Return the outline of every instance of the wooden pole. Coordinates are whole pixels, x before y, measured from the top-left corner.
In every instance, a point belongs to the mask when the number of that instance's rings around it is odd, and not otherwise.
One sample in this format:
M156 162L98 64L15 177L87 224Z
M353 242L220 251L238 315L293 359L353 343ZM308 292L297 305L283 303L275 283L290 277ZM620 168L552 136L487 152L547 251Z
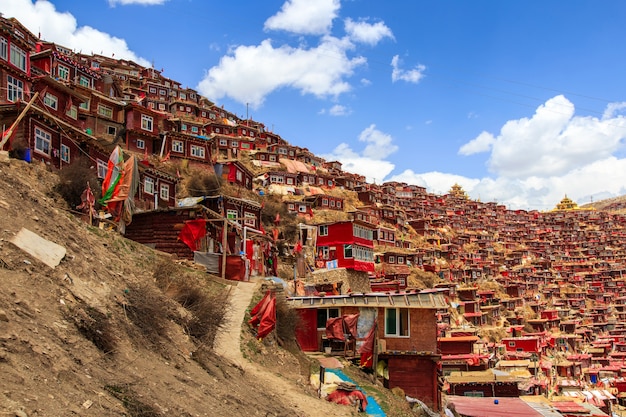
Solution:
M228 223L228 219L224 218L223 232L222 245L222 271L221 278L225 280L226 270L226 255L227 257L226 251L228 242L227 239Z
M40 92L35 92L35 93L24 109L22 111L6 133L5 135L3 132L3 136L0 142L0 149L2 149L5 144L9 139L12 135L15 129L21 121L27 112L34 103Z

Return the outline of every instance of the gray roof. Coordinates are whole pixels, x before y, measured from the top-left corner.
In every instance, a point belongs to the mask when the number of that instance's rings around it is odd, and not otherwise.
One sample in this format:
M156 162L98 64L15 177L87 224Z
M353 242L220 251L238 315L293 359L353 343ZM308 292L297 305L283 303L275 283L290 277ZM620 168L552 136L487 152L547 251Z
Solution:
M292 297L288 298L287 302L289 306L298 309L311 308L346 307L350 306L359 307L397 307L417 309L439 309L448 308L448 304L445 299L443 294L439 293L418 293L409 292L405 293L366 293L356 294L356 293L334 296L314 296Z

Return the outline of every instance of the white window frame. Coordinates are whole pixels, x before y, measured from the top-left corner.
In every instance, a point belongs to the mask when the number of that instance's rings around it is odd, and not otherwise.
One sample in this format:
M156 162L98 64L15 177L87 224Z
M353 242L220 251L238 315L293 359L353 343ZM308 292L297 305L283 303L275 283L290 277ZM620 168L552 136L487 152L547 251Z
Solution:
M200 158L205 158L205 148L202 146L195 145L191 145L190 149L191 153L191 157L192 156Z
M228 141L225 139L220 139L219 141L219 145L222 146L228 146Z
M329 230L328 225L319 225L318 228L319 236L328 236Z
M190 129L192 133L198 133L199 131L198 127L196 126L191 126L191 129Z
M51 134L47 131L42 129L35 125L34 131L34 135L35 149L38 153L50 156L51 152L51 143L52 139Z
M333 308L317 308L317 329L320 330L325 329L328 319L332 318L341 317L341 312L340 308L335 307ZM325 320L320 321L320 315L326 315Z
M160 187L159 194L159 198L162 200L168 201L169 199L169 190L170 188L168 184L161 184Z
M79 108L86 110L90 110L90 101L89 99L84 102L82 102L79 106Z
M43 99L44 105L53 109L56 110L58 109L58 97L48 92L46 92Z
M105 117L111 119L113 116L113 108L100 103L98 105L97 112L99 116Z
M77 119L78 114L78 110L77 106L72 104L73 105L70 105L66 112L66 115L71 118L73 119Z
M108 135L115 136L117 132L117 131L116 127L112 126L107 126L107 133Z
M60 156L61 161L62 161L69 164L70 162L70 150L69 146L62 144L61 143Z
M27 54L25 51L13 44L10 44L10 62L16 67L25 72L26 72L27 68Z
M149 177L145 177L144 180L144 193L152 195L154 195L155 189L155 183L153 178Z
M150 133L153 129L153 118L154 117L143 114L141 116L141 129L143 130L150 131Z
M248 212L244 212L244 224L251 227L256 227L256 216L254 213Z
M137 139L136 144L137 148L140 149L145 149L145 141L142 139Z
M391 264L395 264L396 262L396 257L392 255L388 257L388 263Z
M14 77L10 75L7 75L7 101L14 102L18 100L23 100L24 96L24 82L20 79Z
M384 327L384 331L385 337L406 338L410 338L410 309L406 308L385 308ZM395 321L394 326L396 331L392 332L389 326L391 321ZM407 321L406 326L402 326L401 320L404 315ZM393 312L393 317L390 317L392 310Z
M231 219L234 220L238 218L238 211L234 209L227 209L227 219Z
M354 259L355 257L354 245L350 244L344 244L343 247L343 251L344 259Z
M6 61L8 58L8 42L6 38L2 37L0 37L0 58Z
M100 159L97 159L97 172L98 178L102 179L106 177L108 166L107 162L104 161Z
M70 77L70 68L63 65L58 64L57 69L57 77L63 80L68 81Z
M181 153L185 152L184 151L183 141L177 140L173 140L172 142L171 149L173 152Z
M79 85L86 87L91 88L91 82L89 78L83 75L80 75L79 80Z

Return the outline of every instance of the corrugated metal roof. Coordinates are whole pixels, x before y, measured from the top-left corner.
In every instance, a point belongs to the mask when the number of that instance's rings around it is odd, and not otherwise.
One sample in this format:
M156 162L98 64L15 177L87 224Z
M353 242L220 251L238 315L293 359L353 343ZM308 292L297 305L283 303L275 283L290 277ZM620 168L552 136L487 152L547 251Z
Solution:
M443 295L438 293L368 293L364 294L350 294L335 296L326 296L322 297L316 296L294 297L287 299L287 302L291 307L300 309L307 308L334 307L348 306L361 307L397 307L419 309L434 309L447 308L448 306Z

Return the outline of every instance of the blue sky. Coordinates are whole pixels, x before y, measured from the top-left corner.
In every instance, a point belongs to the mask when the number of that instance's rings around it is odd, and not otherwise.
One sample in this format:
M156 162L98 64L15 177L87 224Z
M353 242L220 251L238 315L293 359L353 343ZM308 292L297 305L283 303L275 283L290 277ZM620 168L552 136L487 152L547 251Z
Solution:
M215 1L211 0L0 0L0 9L5 17L15 17L44 39L81 51L125 58L164 70L164 75L196 90L239 116L256 119L294 145L305 147L329 160L341 160L346 170L363 174L372 182L395 180L420 185L437 194L446 193L454 183L460 183L472 198L503 203L512 208L549 210L566 194L580 204L626 193L626 82L626 57L619 46L626 38L626 2L619 0L485 1L447 0L416 1L312 0Z

